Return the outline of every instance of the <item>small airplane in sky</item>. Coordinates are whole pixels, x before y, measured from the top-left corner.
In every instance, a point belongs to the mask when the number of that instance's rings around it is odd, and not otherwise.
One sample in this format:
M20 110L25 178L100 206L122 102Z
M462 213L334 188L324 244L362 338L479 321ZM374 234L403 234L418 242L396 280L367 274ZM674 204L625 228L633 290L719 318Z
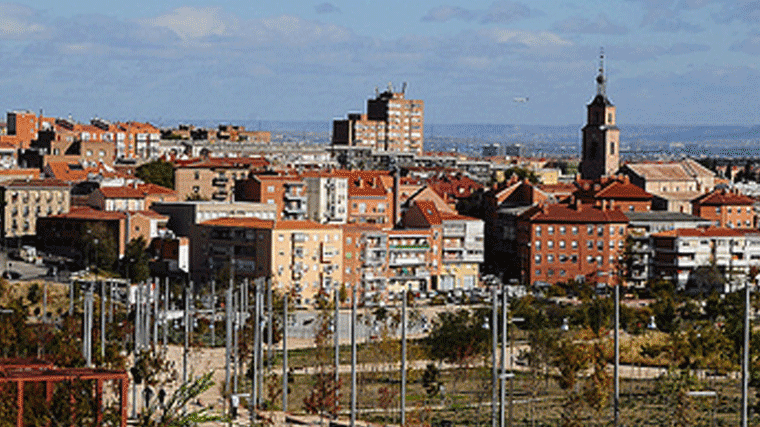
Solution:
M516 103L524 103L528 102L529 98L527 97L516 97L512 100Z

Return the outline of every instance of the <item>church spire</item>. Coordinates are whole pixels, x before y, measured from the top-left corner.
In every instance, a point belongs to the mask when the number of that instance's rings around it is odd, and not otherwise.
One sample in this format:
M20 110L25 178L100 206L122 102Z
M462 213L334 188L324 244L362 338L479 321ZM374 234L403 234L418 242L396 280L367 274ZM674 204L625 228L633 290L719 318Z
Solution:
M604 70L604 50L603 46L600 50L599 73L596 78L597 86L597 95L601 95L601 96L606 98L606 78Z

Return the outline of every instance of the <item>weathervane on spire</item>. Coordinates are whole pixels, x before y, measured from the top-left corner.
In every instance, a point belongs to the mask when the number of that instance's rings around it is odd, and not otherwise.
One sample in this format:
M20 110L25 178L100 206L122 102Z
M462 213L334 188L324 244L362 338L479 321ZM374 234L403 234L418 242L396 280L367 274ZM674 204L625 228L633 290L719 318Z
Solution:
M597 95L602 95L600 96L606 97L606 78L604 70L604 49L602 46L600 50L599 74L596 78L597 86Z

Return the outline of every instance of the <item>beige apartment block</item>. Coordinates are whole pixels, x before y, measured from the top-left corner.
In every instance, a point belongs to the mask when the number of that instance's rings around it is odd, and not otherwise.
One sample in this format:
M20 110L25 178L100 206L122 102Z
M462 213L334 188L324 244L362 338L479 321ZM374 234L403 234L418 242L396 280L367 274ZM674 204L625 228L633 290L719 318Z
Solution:
M1 186L3 204L2 208L3 214L3 238L16 238L35 235L37 219L54 215L65 214L69 212L71 204L70 187L68 183L62 181L50 179L23 179L4 182Z
M343 285L343 234L340 226L321 224L311 221L269 221L250 218L221 218L201 223L205 230L209 278L215 272L233 265L235 277L255 278L264 277L270 278L277 292L294 292L298 305L313 305L319 292L330 294Z

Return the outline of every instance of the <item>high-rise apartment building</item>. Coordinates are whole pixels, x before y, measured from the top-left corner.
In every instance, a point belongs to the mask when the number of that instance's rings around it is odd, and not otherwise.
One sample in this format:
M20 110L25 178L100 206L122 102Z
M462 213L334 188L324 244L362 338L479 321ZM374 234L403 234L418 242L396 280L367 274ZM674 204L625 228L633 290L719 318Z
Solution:
M352 147L367 148L378 151L409 152L421 155L423 151L424 135L424 102L420 100L405 99L405 85L400 92L394 92L391 85L383 93L377 93L375 98L367 101L367 114L349 114L347 119L333 121L332 147Z

